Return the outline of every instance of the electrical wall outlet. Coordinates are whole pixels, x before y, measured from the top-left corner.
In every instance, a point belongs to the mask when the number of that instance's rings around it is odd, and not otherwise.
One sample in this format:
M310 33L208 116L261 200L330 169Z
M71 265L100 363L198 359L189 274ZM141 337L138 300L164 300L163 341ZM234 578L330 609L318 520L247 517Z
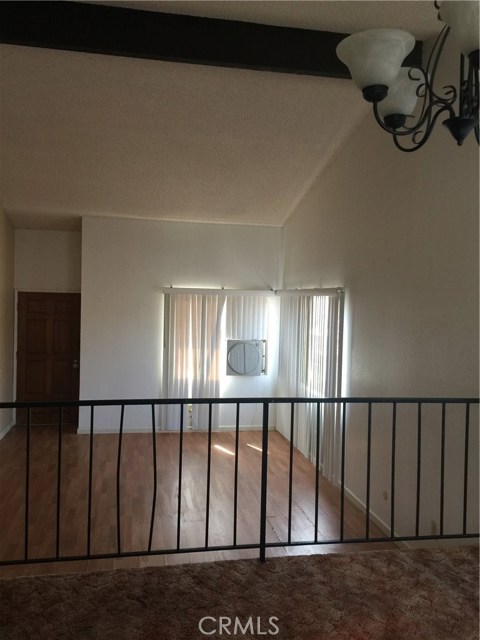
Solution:
M384 490L383 493L383 499L386 501L388 501L389 495L387 490Z
M436 521L432 519L431 524L431 535L438 535L438 526Z

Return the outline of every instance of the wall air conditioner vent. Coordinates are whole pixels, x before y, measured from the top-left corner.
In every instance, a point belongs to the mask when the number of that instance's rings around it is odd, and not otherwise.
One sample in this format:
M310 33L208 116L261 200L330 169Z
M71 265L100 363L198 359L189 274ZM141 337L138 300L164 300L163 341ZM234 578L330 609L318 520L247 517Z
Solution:
M246 376L257 376L266 373L266 340L250 339L252 340L227 340L227 375Z

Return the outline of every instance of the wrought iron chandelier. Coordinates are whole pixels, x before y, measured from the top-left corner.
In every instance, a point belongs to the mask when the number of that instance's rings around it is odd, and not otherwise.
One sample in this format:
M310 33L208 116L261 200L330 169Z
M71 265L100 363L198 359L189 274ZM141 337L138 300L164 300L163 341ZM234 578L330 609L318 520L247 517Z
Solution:
M415 38L407 32L395 29L373 29L351 35L341 41L336 50L338 58L349 68L352 79L367 101L373 103L373 113L378 124L393 137L396 147L403 151L412 152L420 148L427 142L440 115L444 114L448 116L443 122L460 146L473 129L479 142L479 1L444 0L435 4L439 19L445 23L433 47L425 69L419 66L401 67L402 63L415 46ZM444 46L450 34L460 50L460 69L458 89L452 85L444 86L441 96L435 88L435 77ZM417 109L418 98L421 102Z

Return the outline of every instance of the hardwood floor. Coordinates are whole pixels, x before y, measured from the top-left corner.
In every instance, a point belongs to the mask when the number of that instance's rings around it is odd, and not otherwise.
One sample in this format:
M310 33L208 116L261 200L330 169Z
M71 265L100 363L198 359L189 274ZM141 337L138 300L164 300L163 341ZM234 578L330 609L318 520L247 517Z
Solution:
M62 557L85 555L88 549L89 476L90 437L78 434L71 428L64 429L61 448L60 489L58 493L58 433L56 427L31 427L28 528L28 552L30 560L56 556L57 549ZM128 433L123 435L119 476L120 542L122 552L144 551L148 548L154 492L153 485L152 435ZM0 442L0 560L22 559L25 550L26 428L16 427ZM90 546L90 555L117 552L117 474L118 436L97 434L93 440ZM206 516L208 439L205 433L186 432L184 436L180 522L180 548L204 547L206 540ZM208 531L208 546L232 545L234 533L235 432L212 433ZM157 433L156 440L157 477L154 524L152 530L152 549L177 549L179 433ZM261 459L261 432L244 431L239 434L237 516L237 544L255 544L259 538ZM258 549L99 559L0 567L0 576L8 576L93 570L251 557L258 557ZM270 432L267 511L267 541L285 543L288 539L288 515L289 443L277 432ZM315 533L315 467L302 455L294 449L291 521L291 541L313 541ZM340 491L320 477L318 507L318 540L337 540L340 530ZM324 553L347 548L351 550L395 547L387 543L351 544L268 548L266 556ZM345 501L345 538L362 538L365 532L365 516L357 507ZM383 533L371 521L370 537L383 537ZM57 533L57 494L60 499Z

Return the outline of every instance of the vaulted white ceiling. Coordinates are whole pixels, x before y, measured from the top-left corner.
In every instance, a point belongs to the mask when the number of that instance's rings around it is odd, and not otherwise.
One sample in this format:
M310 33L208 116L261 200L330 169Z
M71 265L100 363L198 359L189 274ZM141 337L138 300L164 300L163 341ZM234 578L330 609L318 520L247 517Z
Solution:
M433 0L114 0L110 2L95 0L84 0L94 4L100 4L213 18L244 21L279 26L349 33L370 28L392 27L404 29L415 35L417 39L424 39L439 31Z
M308 188L356 128L370 109L351 82L346 80L166 62L8 45L0 46L1 59L1 201L16 227L67 228L77 224L81 216L98 215L282 226ZM409 30L418 38L424 38L439 30L432 2L348 2L289 2L182 2L115 2L116 5L296 27L348 32L376 26L399 26Z

